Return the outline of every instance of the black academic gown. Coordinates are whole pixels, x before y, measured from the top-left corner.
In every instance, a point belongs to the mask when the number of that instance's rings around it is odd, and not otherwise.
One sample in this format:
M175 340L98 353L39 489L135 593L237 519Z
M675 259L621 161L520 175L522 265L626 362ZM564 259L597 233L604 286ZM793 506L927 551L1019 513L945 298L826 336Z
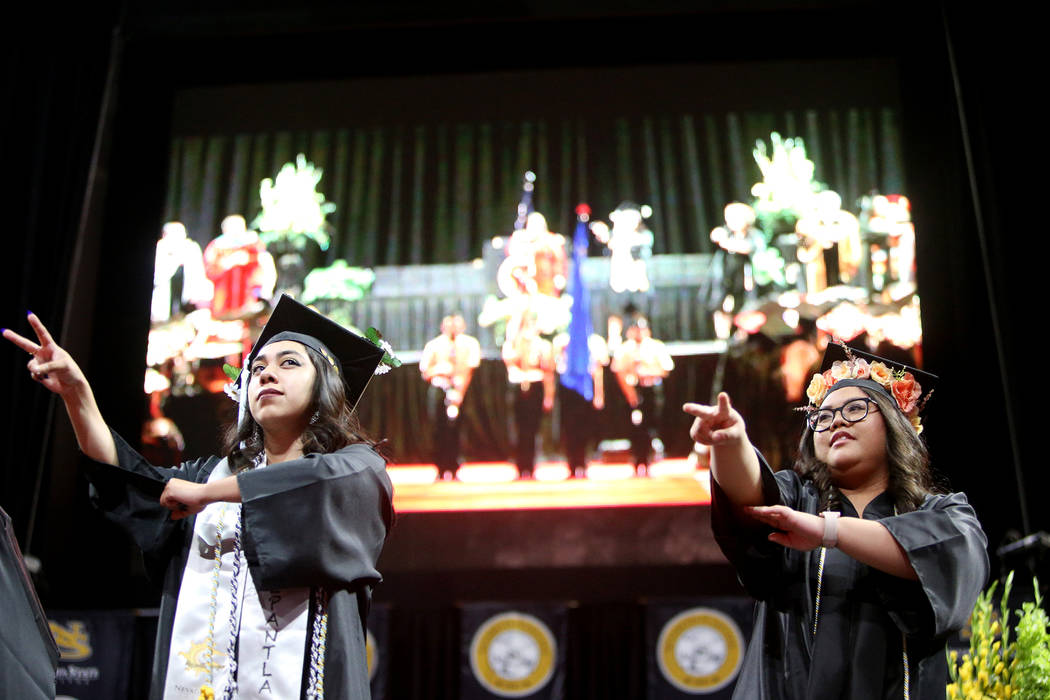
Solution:
M826 550L818 625L814 636L814 605L821 548L804 553L768 542L769 527L747 528L738 522L724 494L713 481L712 524L718 544L734 566L744 587L757 600L753 632L733 697L743 700L878 700L904 698L904 669L905 635L911 700L943 699L948 678L945 654L946 637L964 626L988 574L985 534L964 494L928 495L918 511L896 515L888 492L877 497L865 509L864 518L881 522L901 545L920 580L914 583L870 568L835 549ZM765 504L782 504L802 512L817 514L820 501L815 487L788 469L774 474L761 459ZM858 516L847 499L842 498L842 516Z
M365 648L365 623L372 587L382 579L375 565L393 520L392 487L382 458L366 445L356 444L330 454L318 454L237 474L243 505L243 548L255 585L261 590L322 586L330 595L324 675L326 700L368 700L370 695ZM151 465L114 432L119 466L94 464L88 471L97 505L126 530L142 549L150 577L164 582L150 695L151 700L162 699L179 587L192 538L195 516L174 522L155 497L130 484L122 472L133 472L160 483L174 477L203 484L220 460L214 457L187 462L175 468L158 468Z

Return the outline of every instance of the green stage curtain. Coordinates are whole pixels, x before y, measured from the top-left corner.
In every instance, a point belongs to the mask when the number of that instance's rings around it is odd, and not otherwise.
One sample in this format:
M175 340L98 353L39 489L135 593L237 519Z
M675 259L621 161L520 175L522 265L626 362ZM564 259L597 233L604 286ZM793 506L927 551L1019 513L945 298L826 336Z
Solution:
M362 267L456 262L480 257L485 240L512 231L525 170L537 173L534 207L547 217L551 230L571 234L576 203L590 202L596 219L604 219L624 199L653 207L649 226L655 234L654 254L711 252L710 230L723 223L722 208L731 201L751 201L750 186L762 178L751 152L757 139L769 142L770 132L804 139L818 179L841 194L845 208L856 211L858 198L874 189L888 194L905 190L897 110L877 107L844 107L786 111L655 114L650 116L537 118L528 120L369 125L313 130L183 136L173 138L165 218L184 221L192 237L204 244L217 235L222 217L239 212L251 221L260 211L258 184L300 153L325 172L317 188L337 209L327 218L332 227L332 244L319 262L327 265L340 258Z

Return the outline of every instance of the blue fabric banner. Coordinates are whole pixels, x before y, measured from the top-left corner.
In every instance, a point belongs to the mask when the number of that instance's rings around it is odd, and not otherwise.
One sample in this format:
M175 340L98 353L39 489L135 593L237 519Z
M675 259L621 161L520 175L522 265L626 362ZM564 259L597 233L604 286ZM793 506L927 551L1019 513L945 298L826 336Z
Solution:
M589 402L594 399L594 389L591 371L589 340L593 329L590 313L590 300L587 288L583 281L582 270L583 261L586 257L588 246L588 214L579 212L573 240L571 272L566 291L572 296L571 315L568 332L569 339L566 351L566 370L561 376L561 383L579 394Z

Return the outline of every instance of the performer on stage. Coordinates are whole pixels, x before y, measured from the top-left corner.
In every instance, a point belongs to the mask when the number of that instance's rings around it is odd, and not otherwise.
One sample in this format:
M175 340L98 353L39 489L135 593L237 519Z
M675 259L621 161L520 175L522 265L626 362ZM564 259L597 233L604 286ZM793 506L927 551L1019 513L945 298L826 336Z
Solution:
M710 234L711 240L719 246L712 269L711 289L707 302L714 310L714 324L717 338L728 339L732 331L732 320L734 315L757 298L753 257L761 243L762 233L755 227L756 215L751 206L735 201L724 207L725 226L716 227Z
M653 457L653 439L657 437L656 426L663 407L663 381L674 367L674 363L663 342L653 338L647 319L639 313L629 320L626 339L616 350L611 361L611 368L625 397L630 411L632 452L635 469L639 476L645 476Z
M604 369L610 362L607 344L600 334L591 334L588 339L589 370L593 388L593 399L588 400L577 391L559 381L557 391L560 410L560 430L569 472L569 478L582 477L585 473L587 465L587 448L599 418L597 412L603 410L605 405ZM569 333L562 333L555 337L553 343L557 372L560 378L568 369L567 351L569 343Z
M841 208L841 198L835 191L827 190L816 194L812 210L805 212L795 225L799 241L797 256L805 270L807 292L811 294L839 284L849 284L854 280L860 264L861 246L859 221L855 215Z
M555 388L554 367L552 344L540 336L534 311L526 311L522 316L514 332L508 332L508 339L503 345L502 356L508 371L508 379L514 390L514 411L517 435L515 460L521 479L531 479L535 464L536 448L535 443L543 412L549 412L553 406Z
M261 300L271 298L276 280L276 269L274 261L255 231L248 230L244 218L238 214L225 217L220 225L222 233L207 245L204 252L205 269L208 277L215 285L212 303L212 313L215 318L227 319L240 317L258 310Z
M370 696L365 651L365 620L372 588L381 578L375 566L393 519L391 486L383 460L359 428L353 408L384 354L383 350L286 297L278 303L241 376L242 418L228 430L224 457L209 457L162 469L149 464L106 425L83 372L34 315L29 316L36 342L5 329L2 335L33 356L27 366L33 378L63 399L82 451L97 462L88 470L98 506L126 529L143 550L149 573L164 582L150 699L249 698L337 698L365 700Z
M752 636L733 698L798 700L837 699L943 698L948 677L945 654L946 637L964 626L989 572L984 533L964 493L944 493L932 482L918 414L922 392L934 377L896 367L875 357L834 347L843 358L832 363L833 350L825 358L826 372L814 376L807 393L810 401L795 468L774 473L749 441L744 421L723 392L716 406L685 404L684 411L696 417L690 434L696 442L711 446L712 526L717 540L748 592L758 600Z
M445 317L441 324L441 334L426 343L422 352L419 365L423 379L429 383L430 405L433 409L429 417L434 427L434 459L439 471L439 478L447 480L454 479L459 466L460 450L459 415L461 406L475 370L480 364L480 345L477 339L465 333L465 320L461 314L455 313Z
M596 221L591 224L591 229L597 240L608 247L610 259L610 287L617 294L627 292L648 292L650 287L646 267L648 259L652 256L654 234L646 226L644 219L652 213L648 206L641 206L629 201L623 201L609 216L612 227L600 221Z
M197 242L187 237L185 226L181 222L171 221L163 225L161 239L157 242L154 275L154 290L151 305L151 320L155 323L167 322L173 315L181 313L187 308L203 307L208 305L213 295L213 285L206 277L201 248Z

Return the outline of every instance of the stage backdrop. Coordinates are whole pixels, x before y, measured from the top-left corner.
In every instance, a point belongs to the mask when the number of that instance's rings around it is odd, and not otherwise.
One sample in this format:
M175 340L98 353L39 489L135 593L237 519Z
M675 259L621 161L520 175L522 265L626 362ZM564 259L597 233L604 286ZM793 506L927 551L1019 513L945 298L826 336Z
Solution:
M590 202L596 219L604 219L624 199L651 206L655 254L712 252L709 231L722 224L725 204L751 200L750 187L762 178L752 154L757 139L769 143L771 132L804 139L817 179L840 193L847 210L872 189L887 193L905 191L895 69L877 62L827 62L815 77L811 66L752 64L727 68L690 66L501 74L210 89L179 93L174 121L165 220L180 220L202 246L217 235L222 217L239 212L250 220L260 212L259 184L300 153L325 172L316 189L337 207L329 217L333 243L317 262L323 266L341 258L361 267L458 262L480 257L485 240L512 231L525 170L536 172L534 207L548 218L550 229L571 235L576 203Z

